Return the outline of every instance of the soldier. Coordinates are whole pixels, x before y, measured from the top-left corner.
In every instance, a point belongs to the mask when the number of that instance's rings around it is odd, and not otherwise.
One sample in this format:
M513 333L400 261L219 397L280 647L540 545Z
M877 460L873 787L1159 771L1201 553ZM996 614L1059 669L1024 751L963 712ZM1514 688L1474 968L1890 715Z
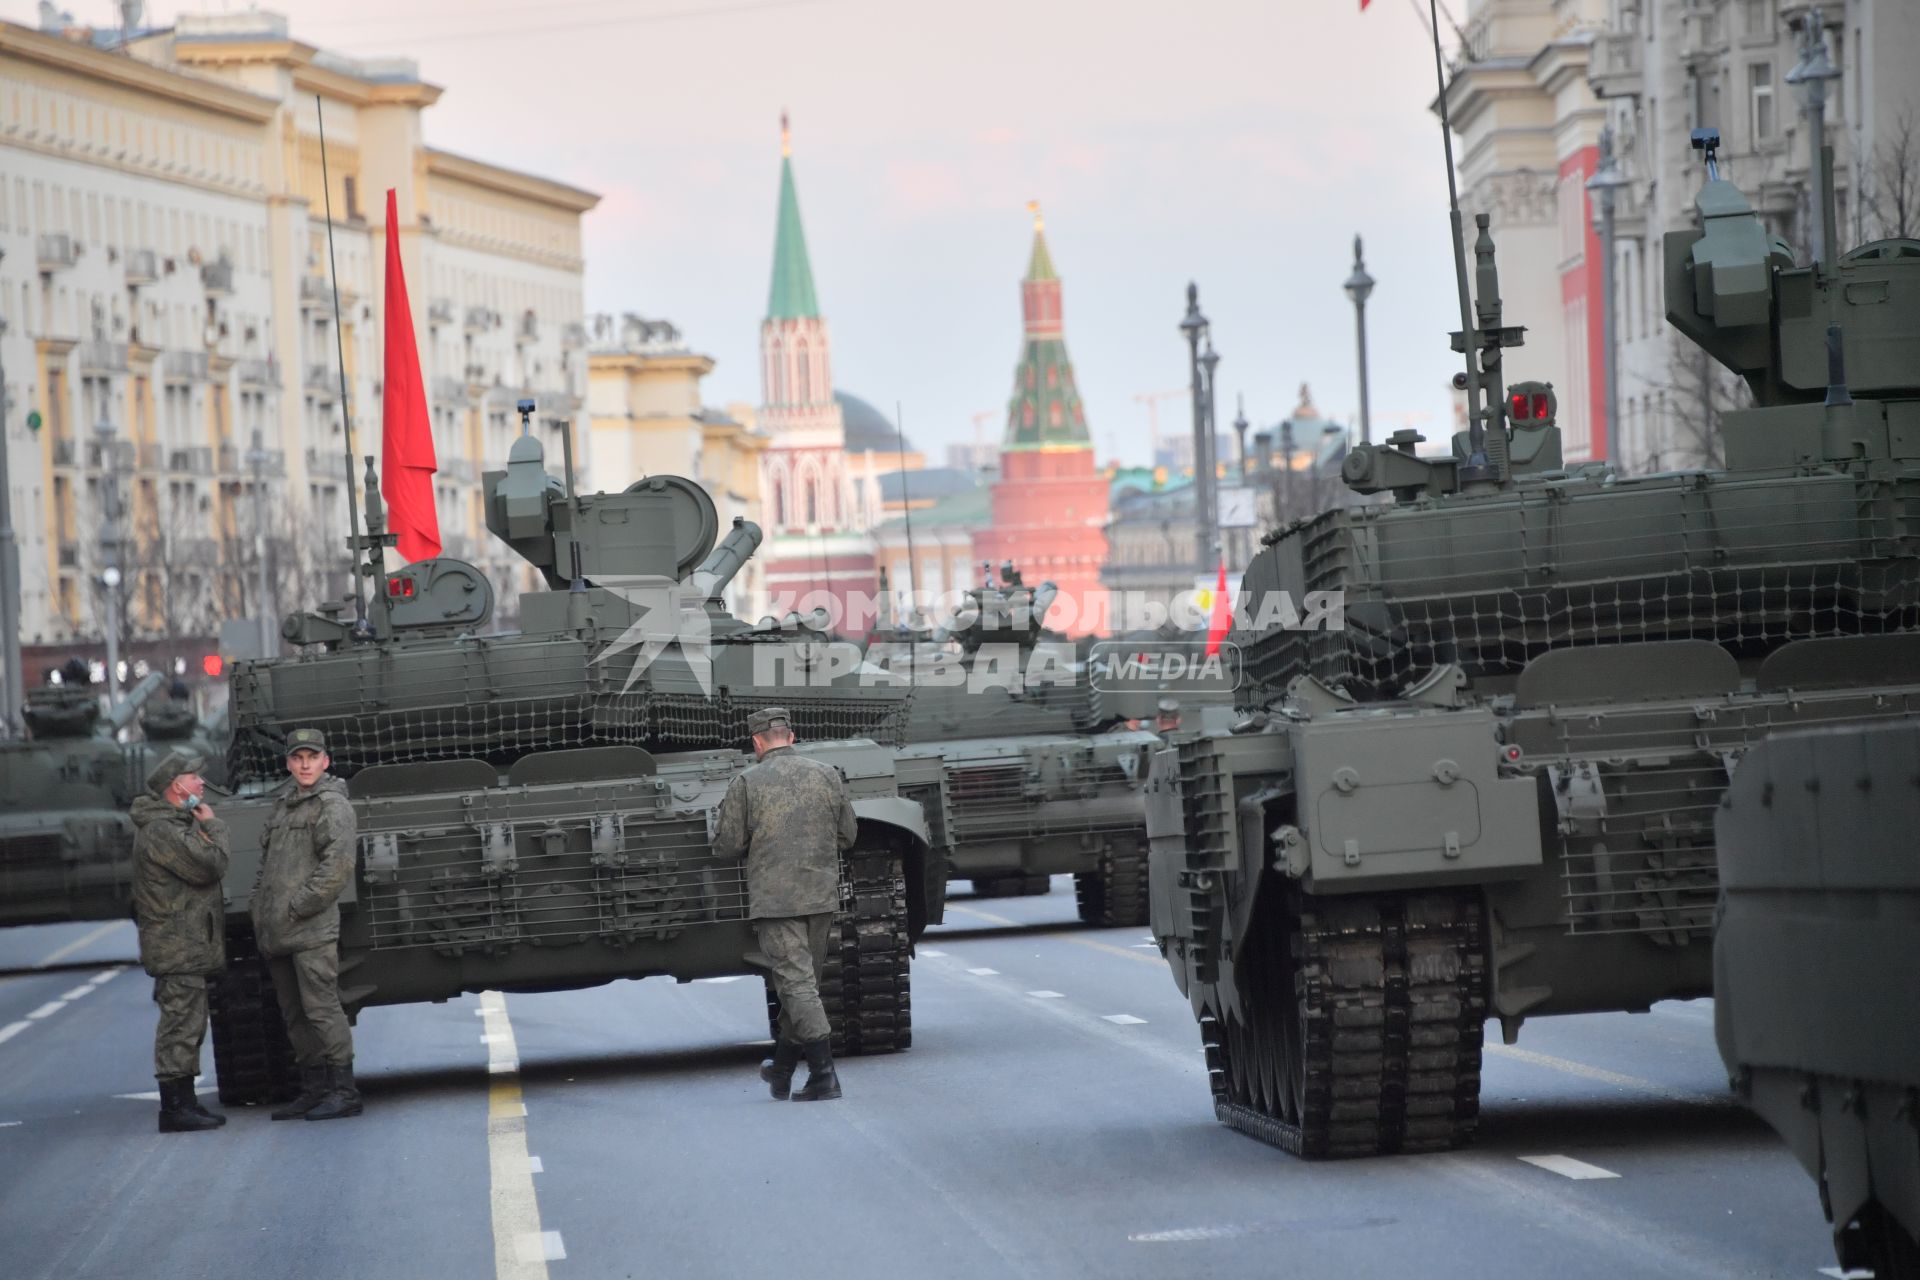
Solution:
M1177 700L1170 698L1163 698L1158 701L1153 729L1157 733L1164 734L1176 731L1181 727L1180 705Z
M323 734L315 728L300 728L288 735L287 767L292 779L279 790L263 836L264 852L251 900L256 942L268 966L301 1074L301 1093L271 1118L321 1120L361 1115L364 1106L354 1079L351 1031L338 992L339 896L353 875L356 850L356 820L343 783L325 773L330 763Z
M223 879L229 864L228 828L204 802L203 761L198 755L175 750L164 757L146 779L146 792L134 798L129 812L135 826L133 895L142 966L154 979L154 1000L160 1009L153 1052L160 1097L159 1132L166 1133L211 1130L226 1124L226 1118L201 1107L194 1090L208 1018L207 975L225 968Z
M782 1005L772 1059L760 1067L774 1099L788 1099L794 1072L803 1053L810 1068L807 1083L791 1095L794 1100L827 1100L842 1097L830 1049L831 1029L817 989L825 964L833 916L839 904L840 852L852 846L858 829L855 814L837 769L796 754L788 710L776 707L755 712L748 721L757 762L732 781L717 813L714 849L725 856L745 856L750 910L761 952L770 960L773 983Z

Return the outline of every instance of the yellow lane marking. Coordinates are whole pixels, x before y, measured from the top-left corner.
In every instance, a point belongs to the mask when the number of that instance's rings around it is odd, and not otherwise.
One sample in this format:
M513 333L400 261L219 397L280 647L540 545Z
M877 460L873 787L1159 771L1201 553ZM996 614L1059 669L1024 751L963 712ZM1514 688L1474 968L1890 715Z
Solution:
M1120 956L1132 960L1145 962L1163 967L1167 962L1159 955L1148 956L1141 952L1069 933L1055 935L1065 941ZM994 924L1019 927L1022 922L980 910L950 903L948 910Z
M1686 1102L1706 1102L1732 1104L1733 1095L1719 1096L1688 1090L1672 1088L1654 1081L1601 1068L1556 1056L1496 1043L1484 1045L1485 1053L1503 1057L1648 1095Z
M36 963L34 968L47 968L57 964L109 934L128 926L128 921L121 920L106 923L57 949Z
M497 1280L548 1280L549 1234L557 1246L557 1233L543 1233L526 1137L526 1111L518 1069L517 1049L503 994L491 990L480 994L489 1058L488 1144L490 1165L490 1204Z

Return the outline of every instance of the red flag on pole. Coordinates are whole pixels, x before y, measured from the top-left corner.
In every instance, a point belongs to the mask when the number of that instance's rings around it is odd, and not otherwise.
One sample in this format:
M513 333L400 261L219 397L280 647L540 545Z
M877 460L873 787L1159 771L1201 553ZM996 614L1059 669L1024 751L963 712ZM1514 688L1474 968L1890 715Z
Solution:
M1227 590L1227 571L1223 556L1219 563L1218 580L1213 596L1205 656L1212 657L1218 653L1222 642L1231 630L1232 620L1231 602Z
M389 188L387 195L382 461L381 482L391 531L397 535L397 548L404 562L412 563L440 555L441 547L433 485L437 462L399 246L396 190Z
M1368 6L1371 0L1360 0L1360 9L1363 13Z

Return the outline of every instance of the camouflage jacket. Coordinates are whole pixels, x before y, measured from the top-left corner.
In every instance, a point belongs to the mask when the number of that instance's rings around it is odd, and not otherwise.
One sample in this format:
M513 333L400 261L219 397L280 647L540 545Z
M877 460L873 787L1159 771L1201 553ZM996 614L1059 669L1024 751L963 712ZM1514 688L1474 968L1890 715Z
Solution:
M732 781L717 813L714 849L725 856L745 856L751 917L758 918L790 917L833 911L839 907L839 852L852 846L858 829L855 814L839 772L830 765L796 754L791 748L776 748Z
M263 834L263 855L251 898L256 940L262 954L276 957L324 947L338 940L340 924L337 900L353 876L358 826L342 780L324 774L311 789L304 792L291 780L280 789Z
M140 960L147 973L156 976L205 975L225 968L223 878L229 866L230 845L227 825L218 818L202 820L149 792L135 797L129 810L135 827L133 903L139 931Z

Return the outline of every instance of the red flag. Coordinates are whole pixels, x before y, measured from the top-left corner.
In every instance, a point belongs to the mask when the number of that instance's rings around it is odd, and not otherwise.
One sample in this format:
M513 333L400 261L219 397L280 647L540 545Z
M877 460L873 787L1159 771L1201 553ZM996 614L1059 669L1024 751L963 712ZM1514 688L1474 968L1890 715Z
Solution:
M1371 0L1360 0L1360 9L1363 13L1368 6Z
M1223 556L1219 564L1218 581L1213 597L1205 656L1212 657L1218 653L1222 642L1231 630L1232 620L1231 602L1227 590L1227 571Z
M382 487L391 531L397 535L397 548L404 562L412 563L440 555L441 547L433 485L437 462L400 253L396 191L390 188L387 195L385 303L385 358L383 388Z

